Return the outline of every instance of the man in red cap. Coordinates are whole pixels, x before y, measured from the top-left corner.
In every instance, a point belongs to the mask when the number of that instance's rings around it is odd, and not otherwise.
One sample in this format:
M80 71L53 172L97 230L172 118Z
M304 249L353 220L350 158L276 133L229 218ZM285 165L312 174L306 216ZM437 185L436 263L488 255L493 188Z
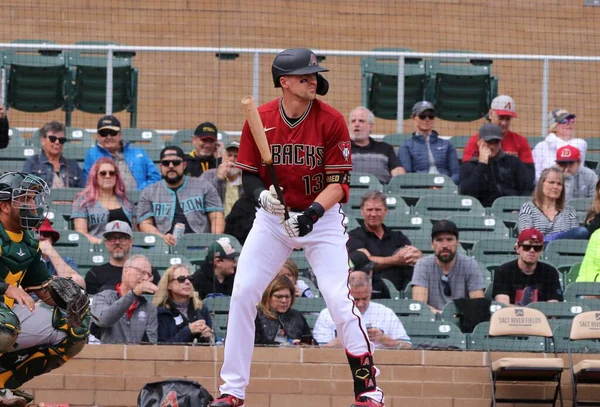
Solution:
M563 301L563 295L559 279L559 272L550 265L539 261L544 247L544 238L541 232L534 228L524 229L519 235L515 248L518 255L517 259L503 264L494 274L493 289L493 298L497 301L510 306L526 306L531 303L543 301L548 302L556 302Z
M594 196L595 189L598 177L594 171L581 164L581 153L577 147L571 145L567 145L557 149L556 160L556 164L563 172L565 176L564 186L565 190L565 201L567 202L572 199L577 198L589 198Z
M39 236L39 247L42 254L42 260L46 263L48 270L52 276L56 275L61 277L70 278L81 287L85 289L85 282L83 277L78 272L78 267L75 261L70 257L62 257L53 246L60 238L59 232L54 229L48 219L46 218L38 230Z

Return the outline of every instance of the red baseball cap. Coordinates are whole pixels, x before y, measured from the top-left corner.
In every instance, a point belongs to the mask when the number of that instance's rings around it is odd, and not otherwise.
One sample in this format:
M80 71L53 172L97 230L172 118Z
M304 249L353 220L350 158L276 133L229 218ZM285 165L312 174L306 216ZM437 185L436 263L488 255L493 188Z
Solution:
M557 150L556 161L557 163L564 162L581 162L581 155L579 150L575 146L567 145L562 147Z
M522 230L518 236L518 244L521 244L525 242L525 241L529 241L531 243L543 243L544 241L543 235L538 229L534 228L530 228L528 229Z
M38 233L50 233L55 244L60 238L60 236L59 232L54 229L51 224L50 219L46 218L41 225L38 230Z

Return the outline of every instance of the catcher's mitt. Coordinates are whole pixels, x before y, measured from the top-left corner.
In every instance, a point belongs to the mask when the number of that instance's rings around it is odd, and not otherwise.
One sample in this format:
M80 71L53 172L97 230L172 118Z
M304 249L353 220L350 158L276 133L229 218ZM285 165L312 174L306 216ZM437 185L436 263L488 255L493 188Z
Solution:
M54 277L43 284L39 287L29 287L26 291L30 291L41 288L46 288L57 307L65 312L68 324L72 327L79 327L88 314L90 305L88 296L82 288L70 278L58 277Z

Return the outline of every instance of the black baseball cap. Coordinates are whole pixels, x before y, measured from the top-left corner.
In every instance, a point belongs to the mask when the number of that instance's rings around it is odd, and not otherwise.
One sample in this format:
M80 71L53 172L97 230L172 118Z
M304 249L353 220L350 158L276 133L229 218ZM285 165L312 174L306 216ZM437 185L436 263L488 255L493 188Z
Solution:
M218 132L216 127L213 123L207 122L203 122L205 123L202 123L195 129L194 134L195 137L204 138L212 138L216 140Z
M160 157L161 161L166 155L172 156L170 155L175 155L183 159L185 159L185 154L181 148L177 146L167 146L162 149L160 153ZM170 154L165 154L168 150Z
M350 260L352 264L352 271L360 271L369 272L374 268L376 264L369 260L368 256L364 253L357 250L350 253Z
M450 233L455 235L458 240L459 235L459 231L456 225L452 221L446 220L440 220L433 225L431 234L432 240L438 233Z
M119 132L121 130L121 126L120 122L116 117L111 115L106 115L108 116L103 116L99 121L98 120L97 131L106 130L110 130Z

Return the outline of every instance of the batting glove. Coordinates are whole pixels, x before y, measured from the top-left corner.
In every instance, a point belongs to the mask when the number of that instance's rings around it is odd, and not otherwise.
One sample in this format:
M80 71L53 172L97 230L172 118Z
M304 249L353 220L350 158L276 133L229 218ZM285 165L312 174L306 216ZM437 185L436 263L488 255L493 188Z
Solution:
M284 227L289 237L301 237L306 235L312 231L314 225L324 213L324 208L318 203L314 202L309 208L302 213L291 215L290 218L283 222Z
M258 202L261 207L266 211L274 215L279 216L283 216L285 211L284 205L278 200L274 185L271 185L268 191L266 189L260 193Z

